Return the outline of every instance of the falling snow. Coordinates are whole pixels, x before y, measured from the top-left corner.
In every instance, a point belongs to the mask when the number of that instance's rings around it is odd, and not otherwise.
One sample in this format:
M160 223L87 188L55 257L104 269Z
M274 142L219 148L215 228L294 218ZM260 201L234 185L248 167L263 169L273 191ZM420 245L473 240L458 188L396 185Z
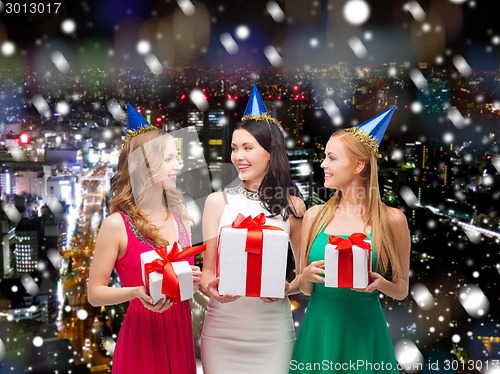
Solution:
M267 11L271 16L275 22L280 23L284 21L285 19L285 14L281 8L276 1L268 1L266 4L266 9Z
M196 106L200 111L205 111L209 108L209 104L204 95L203 92L198 89L193 89L190 94L190 98Z
M239 50L238 45L232 36L228 33L222 33L220 37L220 41L223 46L229 54L233 55L238 53Z
M1 46L1 50L3 55L5 56L9 56L13 55L16 49L15 44L9 41L4 41Z
M375 112L396 104L398 108L382 146L381 191L388 188L394 192L387 204L401 206L409 220L420 224L411 226L410 295L402 303L380 294L398 361L410 374L412 365L429 361L470 357L485 364L498 356L499 321L494 313L498 303L499 258L498 214L500 161L497 132L489 130L488 120L497 124L500 108L497 85L500 36L497 24L476 23L471 36L456 33L483 3L469 0L451 0L440 2L406 1L384 9L385 16L395 21L385 30L374 2L366 0L347 0L339 7L331 2L314 1L299 10L292 3L268 1L231 20L233 5L186 0L168 0L148 11L129 5L122 13L138 21L137 28L109 14L109 24L114 33L112 40L93 40L84 33L99 34L100 22L91 16L99 7L82 1L77 8L87 18L68 13L57 19L53 29L41 27L27 45L8 29L0 43L2 66L31 63L36 73L24 80L12 74L0 96L1 104L11 111L3 113L2 126L19 121L21 113L30 111L47 127L56 124L62 128L88 122L77 140L80 144L94 141L86 132L90 126L98 126L98 144L120 144L121 128L126 118L126 102L159 108L168 129L178 126L177 121L187 121L176 112L183 106L210 116L212 110L225 110L218 123L228 130L240 115L249 85L255 81L283 124L299 122L294 111L303 110L312 117L296 128L286 128L286 144L288 151L315 146L336 129L360 123ZM0 372L33 372L33 368L12 364L9 355L24 359L24 346L45 350L58 333L43 331L17 335L22 324L11 313L5 316L7 329L0 339ZM51 248L46 251L47 260L36 260L36 273L25 276L5 289L17 298L23 295L33 298L42 293L52 267L63 275L77 263L63 251ZM62 332L73 322L93 325L95 314L77 300L84 299L85 278L74 295L59 294L58 312L66 318L56 320ZM87 331L100 339L99 354L113 358L117 333L103 330L101 321ZM32 155L15 142L4 145L8 159L26 162ZM18 224L27 213L10 201L2 200L2 209L11 222ZM93 366L77 344L68 347L72 357L64 359L69 363ZM196 225L201 223L202 209L193 202L186 203ZM61 214L66 210L58 199L45 199L52 213ZM302 163L296 170L302 175L319 173L312 164ZM78 72L86 58L101 70ZM115 308L101 312L104 321L123 312ZM197 158L204 152L200 145L188 149L190 157ZM223 187L219 180L208 181L216 191ZM84 144L84 158L94 146ZM26 308L27 313L36 313L35 304ZM193 316L203 316L202 309L194 309ZM211 104L222 89L220 103ZM252 12L264 23L253 22ZM33 154L40 144L31 142ZM172 91L184 100L170 98ZM294 320L295 329L300 329L300 320ZM481 67L489 59L494 62L485 68ZM300 300L303 313L308 303ZM135 65L134 72L122 65ZM4 3L0 2L0 12L5 12ZM34 27L36 18L25 25ZM302 33L303 24L312 27ZM399 141L399 134L410 141Z
M77 27L76 23L74 20L70 19L65 19L61 24L61 29L64 33L69 34L71 34L75 32Z
M282 58L277 50L274 46L269 45L264 48L264 54L268 60L270 64L274 67L279 67L281 66L283 62Z

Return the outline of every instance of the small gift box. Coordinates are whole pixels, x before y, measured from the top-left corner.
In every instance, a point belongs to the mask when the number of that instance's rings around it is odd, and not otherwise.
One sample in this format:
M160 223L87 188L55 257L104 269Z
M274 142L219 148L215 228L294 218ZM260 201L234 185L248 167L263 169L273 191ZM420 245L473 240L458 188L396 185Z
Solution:
M162 299L169 299L173 302L179 302L191 298L193 294L193 275L191 267L186 258L198 254L205 250L205 245L193 247L189 247L181 251L180 247L176 241L170 247L163 247L140 254L142 275L143 282L155 304Z
M222 295L227 294L242 296L283 298L286 281L286 269L288 250L289 235L279 227L265 225L266 218L263 213L253 218L251 216L245 217L240 213L231 226L222 227L219 235L218 256L219 293Z
M329 236L329 242L325 247L325 286L339 288L366 288L370 281L369 274L371 270L371 241L366 239L366 235L361 233L354 233L346 239L338 236Z

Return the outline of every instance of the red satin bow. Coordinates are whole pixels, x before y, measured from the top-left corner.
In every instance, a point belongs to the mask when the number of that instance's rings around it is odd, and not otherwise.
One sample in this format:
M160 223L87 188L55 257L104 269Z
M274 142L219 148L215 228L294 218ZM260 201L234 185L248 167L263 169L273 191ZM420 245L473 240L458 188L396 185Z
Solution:
M265 226L266 219L265 215L262 213L253 218L251 216L245 217L241 214L239 214L234 221L231 226L234 228L244 228L248 229L246 245L245 252L260 255L261 255L262 251L263 235L262 229L267 229L271 227L276 228L272 226Z
M336 250L345 250L352 249L352 246L355 245L359 246L359 247L367 250L371 250L370 244L364 241L367 236L362 233L353 233L346 239L339 236L331 235L329 237L329 244L337 245Z
M362 233L352 233L347 239L334 235L330 235L328 240L329 244L336 245L336 250L339 250L338 259L339 264L343 264L341 269L339 265L338 274L338 288L353 288L353 268L354 264L352 246L355 245L366 250L371 251L371 245L363 240L368 236ZM368 273L370 270L371 261L368 261Z
M162 288L162 293L173 302L180 302L180 292L179 281L171 263L174 262L184 260L188 257L193 256L202 252L207 248L205 244L193 247L189 247L181 251L177 242L174 242L172 248L168 253L166 247L160 247L155 250L157 254L161 257L161 259L157 259L145 265L146 277L146 286L149 291L149 273L157 271L163 273Z

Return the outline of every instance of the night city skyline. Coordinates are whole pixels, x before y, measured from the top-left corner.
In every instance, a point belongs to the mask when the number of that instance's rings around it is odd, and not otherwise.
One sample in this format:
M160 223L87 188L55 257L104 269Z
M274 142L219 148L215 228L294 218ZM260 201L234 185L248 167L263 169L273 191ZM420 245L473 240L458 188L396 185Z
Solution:
M399 363L422 365L416 372L429 373L437 371L430 363L438 362L440 371L455 373L500 373L500 215L500 131L500 35L491 3L471 0L387 1L384 6L368 0L297 0L256 2L230 1L62 1L59 13L50 15L45 1L45 14L26 15L7 13L7 1L0 2L0 211L2 246L0 253L0 373L109 372L114 346L127 305L94 308L86 301L86 283L96 235L107 212L110 181L115 171L126 119L126 105L131 102L151 124L180 135L176 143L183 166L177 185L185 192L188 209L194 219L192 243L201 242L200 218L205 197L235 179L229 145L233 128L241 118L252 84L256 83L268 109L284 129L292 176L303 194L308 207L322 203L333 193L322 186L323 176L320 166L326 141L335 130L355 125L396 104L397 108L380 149L379 178L382 201L402 210L408 219L411 237L410 292L403 302L380 296ZM192 299L194 339L197 351L208 296L199 290ZM297 332L308 301L301 295L290 298ZM114 272L109 284L121 285ZM370 9L366 19L360 19L364 9ZM294 277L291 261L287 277ZM348 5L358 6L354 12L347 11ZM202 256L195 259L202 267Z

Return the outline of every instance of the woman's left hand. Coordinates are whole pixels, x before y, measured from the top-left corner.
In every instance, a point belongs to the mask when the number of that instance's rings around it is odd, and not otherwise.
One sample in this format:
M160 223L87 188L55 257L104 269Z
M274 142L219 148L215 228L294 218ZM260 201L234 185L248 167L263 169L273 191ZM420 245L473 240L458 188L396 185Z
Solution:
M370 293L376 290L380 290L382 286L385 282L388 282L382 275L376 272L370 272L369 274L371 281L369 285L366 288L362 289L355 289L358 291L363 292Z
M372 292L376 290L380 290L381 287L384 282L390 282L377 272L371 271L369 275L371 280L369 285L364 288L352 288L353 291L364 292L368 293Z
M274 298L264 297L260 297L261 300L265 303L272 303L276 302L280 300L280 298Z
M277 297L261 297L260 299L267 304L274 303L277 301L280 301L281 298ZM289 296L288 295L288 290L290 287L290 283L286 282L285 283L285 297Z
M260 297L261 300L265 303L271 303L276 302L280 300L280 298L274 298L264 297ZM284 294L286 298L288 296L289 284L288 282L285 282L285 287Z
M198 289L200 284L202 273L199 267L197 266L191 266L191 267L193 274L193 286L195 293Z
M289 282L285 282L285 289L284 294L286 298L288 295L289 290L290 286L290 283Z

